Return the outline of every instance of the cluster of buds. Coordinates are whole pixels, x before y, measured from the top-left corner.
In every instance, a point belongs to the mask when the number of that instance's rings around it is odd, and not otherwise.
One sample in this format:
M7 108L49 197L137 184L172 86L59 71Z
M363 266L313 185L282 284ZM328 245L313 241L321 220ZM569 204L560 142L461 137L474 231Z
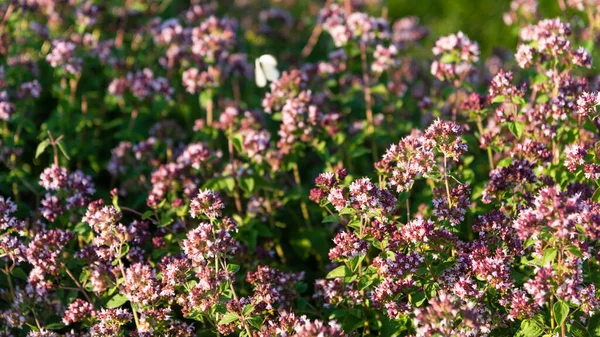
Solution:
M319 14L318 22L332 37L336 47L341 47L354 40L360 43L371 43L376 40L389 40L391 33L387 21L382 18L377 18L371 17L364 13L360 12L346 13L345 10L335 3L322 9Z
M147 68L134 73L129 73L124 77L114 79L108 86L108 92L112 95L119 97L122 97L127 90L136 98L141 101L152 98L156 96L161 96L167 100L170 100L174 90L169 84L166 78L162 77L157 77L151 69Z
M91 195L95 194L95 188L93 183L91 177L78 170L68 174L66 169L55 164L52 164L41 173L39 183L47 192L44 198L41 202L42 207L40 209L43 217L52 222L54 221L67 210L75 210L83 208L87 205L90 200Z
M431 74L441 80L454 81L462 82L473 71L475 62L478 62L480 53L478 44L472 41L465 35L461 32L443 37L437 40L435 45L432 50L435 58L431 66Z
M519 46L515 57L518 63L521 68L528 68L536 64L538 59L541 63L548 60L564 60L566 63L588 68L591 67L592 61L591 57L587 51L582 48L574 49L568 38L571 33L571 28L569 24L562 22L559 18L542 20L534 25L530 25L522 29L520 33L520 38L524 43Z

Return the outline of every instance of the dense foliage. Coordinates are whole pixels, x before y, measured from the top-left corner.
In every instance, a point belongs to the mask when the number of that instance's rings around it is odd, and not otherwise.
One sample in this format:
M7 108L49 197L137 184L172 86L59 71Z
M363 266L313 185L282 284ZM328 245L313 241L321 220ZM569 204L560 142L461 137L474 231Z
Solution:
M518 42L511 50L497 49L483 60L478 43L461 32L437 37L414 16L390 21L385 5L373 0L266 1L46 0L7 0L0 7L0 336L356 336L600 336L600 119L600 79L594 66L600 25L599 0L557 0L562 16L543 19L536 0L513 0L500 15Z

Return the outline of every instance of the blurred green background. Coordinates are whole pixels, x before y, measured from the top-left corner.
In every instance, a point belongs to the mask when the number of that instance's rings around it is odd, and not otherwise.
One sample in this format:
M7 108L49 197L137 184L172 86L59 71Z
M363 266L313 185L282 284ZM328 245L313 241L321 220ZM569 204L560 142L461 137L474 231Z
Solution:
M507 26L503 20L503 13L509 10L511 1L507 0L387 0L389 15L392 22L396 19L405 16L413 15L419 17L422 24L430 28L432 36L436 37L462 31L480 44L483 57L489 56L495 47L503 47L515 51L517 43L517 28ZM540 0L538 10L542 17L549 18L556 17L561 13L557 0Z

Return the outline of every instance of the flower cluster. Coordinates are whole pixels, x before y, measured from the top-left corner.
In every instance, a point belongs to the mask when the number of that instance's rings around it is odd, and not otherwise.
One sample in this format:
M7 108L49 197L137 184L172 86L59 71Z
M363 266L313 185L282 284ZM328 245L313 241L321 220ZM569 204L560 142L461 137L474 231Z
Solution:
M527 68L534 64L534 59L548 60L566 56L572 64L583 67L591 68L591 57L585 49L581 48L574 50L568 38L572 31L570 25L561 21L559 18L542 20L534 25L530 25L522 29L520 33L520 37L526 44L519 45L517 54L515 56L520 67Z
M499 30L501 46L486 40L476 42L461 32L440 37L438 24L428 27L415 16L397 18L377 1L266 1L14 0L0 2L0 309L0 336L231 336L254 337L396 336L412 337L467 336L597 336L600 325L600 124L598 117L600 78L596 71L600 3L596 0L560 0L557 4L564 16L548 19L543 17L554 5L534 0L514 0L493 5L508 27L474 24ZM460 27L472 32L466 20ZM485 31L470 36L489 37Z
M478 62L480 53L478 44L472 41L465 35L461 32L443 37L437 40L435 45L432 50L435 57L430 70L432 75L441 80L456 81L463 82L472 71L474 67L474 63Z
M47 192L44 198L41 202L40 210L43 217L49 221L54 221L67 210L77 210L85 207L90 200L90 198L95 192L95 187L90 176L78 170L67 175L67 169L54 164L46 168L41 174L39 183Z
M141 71L133 73L128 73L125 77L121 77L113 80L108 87L108 92L113 95L119 97L123 96L127 91L129 93L139 100L143 100L152 98L158 95L163 97L168 100L174 91L169 85L165 77L156 77L151 69L146 68Z

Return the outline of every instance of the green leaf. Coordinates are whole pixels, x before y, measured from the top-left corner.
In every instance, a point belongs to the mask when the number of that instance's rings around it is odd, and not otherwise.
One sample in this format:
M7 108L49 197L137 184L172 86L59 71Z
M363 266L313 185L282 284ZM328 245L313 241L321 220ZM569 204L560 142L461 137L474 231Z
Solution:
M114 296L107 302L106 307L109 308L115 308L119 307L128 301L126 297L125 296L121 294L118 294Z
M508 157L506 158L502 158L504 159L499 160L496 166L496 167L500 168L507 167L514 161L514 158Z
M512 122L508 122L508 127L511 132L518 139L520 139L525 128L525 124L524 124L520 122L510 121Z
M506 99L507 98L503 95L498 95L493 98L492 103L501 103L505 101Z
M548 80L549 78L549 77L543 74L537 74L534 78L532 82L533 85L538 85L542 84Z
M397 200L398 203L403 203L410 198L411 195L410 192L404 191L406 192L402 192L398 195Z
M27 275L23 270L23 269L20 268L16 268L12 270L11 274L12 276L23 280L27 280L28 276Z
M145 220L149 218L154 215L153 211L149 210L148 210L144 212L142 216L142 220Z
M361 146L362 147L358 147L351 152L351 158L357 158L362 156L371 152L371 150Z
M522 97L516 96L512 96L512 98L511 99L513 103L518 104L524 104L525 102L525 101Z
M40 142L37 147L35 156L36 160L45 150L50 144L49 140L45 140L41 142Z
M349 264L352 271L357 271L359 267L364 259L366 255L365 254L361 254L361 255L356 256L351 259L348 264Z
M255 308L255 306L249 304L245 306L242 312L243 317L244 316L247 316L253 312Z
M540 336L543 332L542 328L538 325L538 323L531 319L526 319L521 322L521 326L520 329L515 336L518 337L535 337Z
M232 177L228 177L224 179L223 179L222 183L223 182L227 190L231 192L234 190L235 186L235 181Z
M424 287L425 296L429 299L436 297L437 293L437 291L439 288L439 284L434 282L430 282L425 284Z
M549 101L549 96L545 94L541 94L543 95L539 95L536 99L536 103L540 103L541 104L545 103Z
M160 220L159 227L164 227L168 226L172 223L174 222L174 218L169 214L167 213L163 213Z
M445 54L441 57L440 62L446 64L452 63L456 61L458 61L456 56L455 55L451 53L446 53L448 54Z
M227 266L227 270L232 273L235 273L239 271L240 270L240 266L236 264L230 264Z
M202 108L206 108L208 104L209 101L212 100L212 90L210 89L206 89L201 92L199 96L199 103Z
M555 303L553 307L553 310L555 318L557 325L562 325L566 320L568 316L569 312L569 305L562 301L558 301L560 302Z
M90 232L90 228L88 224L81 222L80 222L75 225L73 232L81 235L85 235Z
M360 291L365 289L370 286L375 282L369 278L366 277L362 277L358 282L358 290Z
M271 119L274 121L278 121L278 122L282 120L282 114L279 112L277 112L272 114Z
M120 213L121 211L121 210L119 206L118 201L119 198L117 194L112 197L112 204Z
M257 316L253 316L246 319L249 324L258 330L260 330L262 327L263 319L261 316L255 315Z
M66 325L60 322L54 322L56 323L51 323L44 326L45 329L50 330L59 330L65 327Z
M364 325L364 319L362 319L351 314L347 315L346 314L342 322L342 328L346 331L354 331Z
M426 301L426 297L424 293L422 292L417 292L415 293L410 295L410 301L414 306L419 307Z
M588 326L587 329L591 336L596 337L600 337L600 315L593 315L589 320Z
M331 279L335 278L339 278L349 276L353 273L351 271L347 266L343 265L334 269L330 272L327 274L326 278Z
M597 188L592 197L592 200L598 202L600 202L600 188Z
M121 260L121 258L125 256L128 252L129 251L129 247L127 243L126 242L123 246L120 257L115 259L111 262L112 266L117 266Z
M355 210L353 208L349 207L346 207L344 208L337 213L340 215L344 215L351 214L355 213Z
M580 258L582 258L584 257L582 253L578 247L574 246L569 246L568 248L567 246L567 251L568 251L572 254Z
M64 156L67 160L70 160L70 158L62 142L59 142L57 143L58 147Z
M541 266L545 266L553 262L556 257L558 253L558 250L554 248L549 248L545 250L544 253L543 257L541 261Z
M237 134L233 136L231 140L234 147L238 152L242 152L243 148L243 138L241 134Z
M351 283L358 279L358 274L353 274L344 278L344 283L347 284Z
M380 84L373 86L371 90L372 94L376 95L380 95L384 96L388 94L388 92L387 88L384 84L380 83Z
M322 222L323 223L336 223L340 222L339 218L337 216L333 215L329 215L323 219Z
M220 325L227 324L237 321L239 319L237 314L231 312L227 312L219 322L218 324Z
M253 177L249 176L247 177L246 177L241 180L241 184L244 188L246 190L251 193L254 191L255 186L255 182Z
M568 336L581 337L591 337L590 332L583 326L578 322L575 319L572 323L566 324L567 330L569 332ZM600 335L593 335L596 337L600 336Z

